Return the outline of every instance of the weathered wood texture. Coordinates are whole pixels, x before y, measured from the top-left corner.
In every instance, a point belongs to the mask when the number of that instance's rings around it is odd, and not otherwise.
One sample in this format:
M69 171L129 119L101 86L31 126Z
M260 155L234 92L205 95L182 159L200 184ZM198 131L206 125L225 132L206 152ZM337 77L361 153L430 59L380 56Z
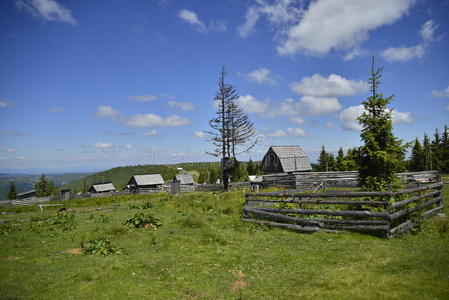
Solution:
M249 193L245 195L246 200L243 210L243 218L253 220L250 222L291 229L300 232L314 232L309 228L333 230L375 231L384 233L385 237L391 238L416 226L420 219L432 216L443 210L443 200L441 195L443 182L425 184L420 183L413 187L394 192L334 191L315 192L287 191ZM408 176L416 175L416 173L404 173Z

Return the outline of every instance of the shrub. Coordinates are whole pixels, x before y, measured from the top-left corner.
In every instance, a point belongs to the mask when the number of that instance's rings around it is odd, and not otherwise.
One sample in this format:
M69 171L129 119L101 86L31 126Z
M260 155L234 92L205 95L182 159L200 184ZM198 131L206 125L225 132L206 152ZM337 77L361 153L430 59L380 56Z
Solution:
M131 203L129 206L128 204L128 209L149 209L153 208L153 204L151 202L147 201L147 202L141 204L137 203Z
M87 243L82 242L81 245L82 250L84 254L89 255L99 255L106 256L112 254L124 254L123 250L112 245L112 243L108 240L104 238L99 238L95 239L92 239L86 242Z
M158 217L156 217L150 214L138 213L133 217L126 220L125 219L124 225L128 227L129 228L143 228L141 227L149 228L155 230L159 227L162 226L162 220Z
M97 216L95 216L91 214L89 217L89 220L93 221L95 223L107 223L111 222L111 218L110 217L103 214L101 214Z

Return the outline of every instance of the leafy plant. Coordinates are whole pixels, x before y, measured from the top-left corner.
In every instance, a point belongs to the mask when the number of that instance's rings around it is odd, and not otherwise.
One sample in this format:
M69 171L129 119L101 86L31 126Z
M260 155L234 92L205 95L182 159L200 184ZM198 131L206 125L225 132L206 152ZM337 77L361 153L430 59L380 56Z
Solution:
M95 223L107 223L111 222L111 218L110 217L103 214L97 215L99 216L94 216L92 213L89 217L89 220L93 221Z
M133 217L126 220L125 219L124 225L128 227L129 228L143 228L141 227L149 228L155 230L159 227L162 226L162 220L158 217L156 217L150 214L138 213Z
M82 242L81 245L82 250L84 254L89 255L99 255L106 256L112 254L124 254L123 250L112 245L112 243L108 240L104 238L95 238L97 239L92 239L86 242L87 243Z
M129 206L128 204L128 209L149 209L153 208L153 204L150 202L148 201L144 203L131 203Z

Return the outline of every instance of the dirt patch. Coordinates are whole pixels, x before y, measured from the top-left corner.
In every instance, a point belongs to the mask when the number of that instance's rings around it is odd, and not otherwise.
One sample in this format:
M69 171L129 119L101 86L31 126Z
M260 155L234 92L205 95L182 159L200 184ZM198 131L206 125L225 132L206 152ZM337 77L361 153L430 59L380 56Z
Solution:
M65 254L77 255L81 255L83 253L81 248L71 248L73 249L68 249L62 252Z
M245 280L246 275L241 271L239 270L235 270L231 271L236 281L231 284L230 290L233 292L240 292L240 293L246 288L247 284Z

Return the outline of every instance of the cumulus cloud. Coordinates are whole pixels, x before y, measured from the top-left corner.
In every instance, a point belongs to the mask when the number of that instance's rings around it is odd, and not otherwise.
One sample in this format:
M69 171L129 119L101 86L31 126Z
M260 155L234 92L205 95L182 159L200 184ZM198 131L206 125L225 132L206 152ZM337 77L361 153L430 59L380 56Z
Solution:
M341 128L345 130L352 131L360 131L362 128L357 119L364 111L363 105L359 105L357 106L351 106L347 108L340 112L340 118ZM393 123L403 123L408 124L413 122L413 115L409 112L400 112L392 109L392 119Z
M305 124L305 120L302 118L297 116L293 116L289 118L291 122L297 125L301 125Z
M249 73L245 76L250 82L261 83L276 84L279 76L277 75L272 74L270 70L266 68L259 68Z
M273 105L273 107L269 109L268 115L271 117L286 116L297 116L302 114L303 113L303 109L301 107L300 103L297 101L295 101L291 98L287 98L280 103L275 105Z
M341 105L336 97L322 97L308 96L304 96L300 98L300 103L306 107L306 113L309 115L321 115L328 114L332 113L341 109Z
M344 55L343 59L346 61L351 60L357 57L361 57L365 56L369 54L369 52L368 50L363 48L355 47Z
M17 6L20 11L24 11L32 15L45 21L51 21L72 24L70 25L75 25L77 22L73 16L71 10L65 7L65 6L54 0L16 0L15 2L16 8Z
M190 120L176 115L171 115L167 117L162 117L158 115L152 113L144 114L136 114L127 116L123 115L120 111L116 110L109 106L99 106L95 114L97 117L112 120L126 126L141 128L162 127L171 127L182 126L190 124Z
M47 110L50 112L58 112L64 110L60 107L51 107Z
M93 147L100 150L102 152L111 152L116 151L116 148L112 143L108 142L97 142L97 143L90 145Z
M259 0L253 5L249 6L246 12L244 24L238 27L238 32L241 37L247 37L254 31L258 20L262 17L266 17L272 27L282 30L286 26L293 24L298 19L302 12L302 8L299 7L300 0L283 0L271 1Z
M195 27L198 31L202 32L206 32L208 30L207 29L204 23L200 20L195 12L185 9L183 9L178 12L178 18L184 22L189 24Z
M260 114L265 113L268 107L268 103L266 102L259 101L254 97L253 96L248 94L249 95L240 96L238 99L238 103L239 105L245 112L252 113Z
M157 97L156 95L152 95L147 94L143 95L137 95L131 96L130 95L129 100L139 102L146 102L153 101L157 99Z
M301 81L292 83L290 87L295 93L300 94L315 96L328 97L351 96L359 94L368 91L369 87L367 83L361 80L350 80L338 75L334 74L329 75L327 78L318 73L317 73L309 77L303 77Z
M289 136L294 137L301 137L306 136L305 132L300 128L289 128L285 131L281 129L274 130L267 133L266 136L270 138L276 138Z
M206 136L205 132L201 131L194 131L194 136L199 139L204 139Z
M439 98L445 98L445 97L449 98L449 86L444 89L440 91L434 90L431 92L432 97Z
M306 54L317 55L323 55L328 53L332 50L350 50L359 46L363 41L367 40L369 31L385 25L391 24L400 19L410 8L414 4L415 0L368 0L364 1L354 0L318 0L310 3L308 7L297 24L289 28L285 37L277 48L278 53L282 55L293 55L301 52Z
M125 144L124 147L126 149L130 150L134 148L133 145L129 144Z
M159 134L160 133L156 130L152 130L150 131L146 132L145 131L144 136L155 136Z
M9 106L9 105L8 101L4 100L1 100L0 98L0 107L5 107Z
M177 108L182 110L185 111L193 110L194 108L193 104L191 103L185 102L171 101L170 101L166 103L168 106Z
M439 27L433 20L429 20L422 25L419 33L421 37L421 42L417 45L408 47L404 46L396 47L392 47L388 48L382 52L382 57L389 62L393 62L398 61L403 62L411 60L417 58L421 58L425 55L427 50L431 43L437 40L434 36L435 30Z

